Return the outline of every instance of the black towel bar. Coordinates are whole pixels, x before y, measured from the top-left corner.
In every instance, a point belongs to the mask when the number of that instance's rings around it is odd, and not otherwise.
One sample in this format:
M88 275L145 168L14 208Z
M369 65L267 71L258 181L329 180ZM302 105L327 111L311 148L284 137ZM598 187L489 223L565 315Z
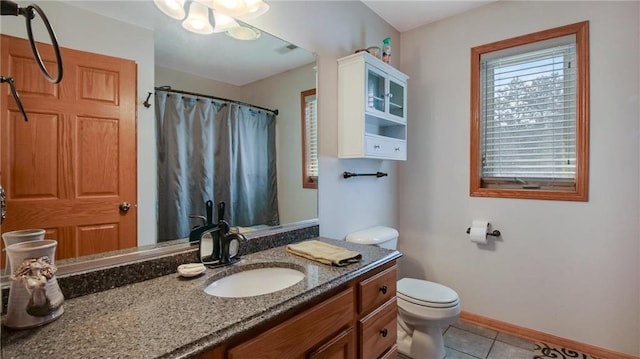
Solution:
M343 175L344 179L357 176L375 176L378 178L386 176L389 174L381 172L371 173L360 173L344 172Z

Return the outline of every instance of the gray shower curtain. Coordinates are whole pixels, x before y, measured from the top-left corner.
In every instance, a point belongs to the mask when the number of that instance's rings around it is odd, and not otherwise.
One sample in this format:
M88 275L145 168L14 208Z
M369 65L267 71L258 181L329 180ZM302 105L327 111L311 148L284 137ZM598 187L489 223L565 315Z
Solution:
M272 113L242 105L164 91L157 91L155 96L157 149L158 153L158 242L188 237L191 228L201 222L188 219L190 215L205 215L205 202L210 199L216 203L223 200L227 206L225 218L234 226L279 225L275 141L275 117ZM218 216L214 212L214 222Z

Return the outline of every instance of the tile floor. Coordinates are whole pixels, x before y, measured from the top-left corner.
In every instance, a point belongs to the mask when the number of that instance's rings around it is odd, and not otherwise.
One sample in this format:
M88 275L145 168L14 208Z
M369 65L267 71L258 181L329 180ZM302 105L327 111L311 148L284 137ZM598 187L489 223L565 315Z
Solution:
M462 321L458 321L446 329L443 336L447 353L446 358L451 359L532 359L535 343L530 341L504 333L470 324Z
M481 327L461 321L459 321L445 329L443 336L447 354L445 359L533 359L534 344L533 342L493 330Z

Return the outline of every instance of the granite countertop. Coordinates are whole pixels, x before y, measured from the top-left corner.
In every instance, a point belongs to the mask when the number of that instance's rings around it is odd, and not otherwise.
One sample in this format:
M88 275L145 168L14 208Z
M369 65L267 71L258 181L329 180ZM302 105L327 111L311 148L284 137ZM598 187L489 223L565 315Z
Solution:
M182 278L176 273L141 282L64 301L65 313L55 321L35 329L15 331L2 327L2 358L45 358L49 359L64 358L187 358L215 347L236 335L256 326L333 289L370 270L399 257L399 252L371 246L365 246L341 241L319 238L323 241L358 251L362 254L361 262L342 267L328 266L287 253L284 245L244 256L240 262L228 267L207 270L203 275L190 279ZM216 278L242 270L241 266L260 267L271 263L305 269L305 279L291 287L274 293L244 298L223 298L208 295L202 290Z

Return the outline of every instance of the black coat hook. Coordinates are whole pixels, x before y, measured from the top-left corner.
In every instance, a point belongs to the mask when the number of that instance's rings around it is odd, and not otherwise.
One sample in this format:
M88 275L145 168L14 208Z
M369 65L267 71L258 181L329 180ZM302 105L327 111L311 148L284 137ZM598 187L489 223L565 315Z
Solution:
M148 95L146 99L143 104L146 108L148 108L152 105L149 102L150 96L153 94L150 92L148 92Z

